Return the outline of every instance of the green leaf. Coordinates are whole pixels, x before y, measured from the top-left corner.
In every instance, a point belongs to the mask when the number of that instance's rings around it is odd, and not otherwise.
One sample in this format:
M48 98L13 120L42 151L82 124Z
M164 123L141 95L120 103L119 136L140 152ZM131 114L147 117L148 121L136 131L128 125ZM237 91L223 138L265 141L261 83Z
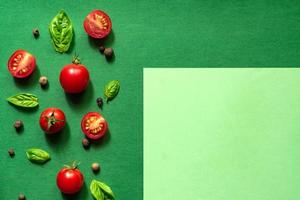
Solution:
M94 180L93 179L90 185L90 190L93 197L97 200L104 200L104 194L101 189L101 188L98 183L98 181Z
M52 20L49 26L49 30L52 40L53 45L56 51L61 53L66 52L67 52L69 48L72 41L73 35L73 26L71 21L68 16L64 10L61 10Z
M48 153L45 151L41 149L33 148L29 149L26 152L27 157L30 161L38 163L44 163L51 159L49 153Z
M111 199L115 199L114 194L112 190L108 185L103 182L98 181L98 183L100 187L105 194L106 198Z
M102 182L96 180L92 180L91 184L90 185L90 189L93 196L96 200L115 200L115 197L112 190L111 189L108 185Z
M38 106L38 98L34 94L26 93L20 93L18 94L17 94L8 98L7 97L7 101L14 105L21 107L31 108L34 107Z
M117 80L113 80L108 83L107 84L104 89L104 94L107 101L107 102L113 99L118 94L120 87L120 82Z

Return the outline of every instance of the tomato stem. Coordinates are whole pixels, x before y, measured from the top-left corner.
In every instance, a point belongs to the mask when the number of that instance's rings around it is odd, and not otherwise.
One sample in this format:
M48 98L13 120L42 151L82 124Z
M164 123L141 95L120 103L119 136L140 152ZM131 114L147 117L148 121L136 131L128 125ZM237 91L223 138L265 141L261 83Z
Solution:
M64 165L65 168L72 169L77 169L80 164L80 162L78 162L75 160L70 164L72 165Z
M80 60L79 55L75 53L75 55L73 57L72 63L78 65L76 64L81 64Z
M51 117L45 116L45 117L48 123L48 130L50 130L50 128L54 125L55 125L56 122L64 122L64 120L60 120L56 119L54 113L56 111L52 111L51 115L49 116Z

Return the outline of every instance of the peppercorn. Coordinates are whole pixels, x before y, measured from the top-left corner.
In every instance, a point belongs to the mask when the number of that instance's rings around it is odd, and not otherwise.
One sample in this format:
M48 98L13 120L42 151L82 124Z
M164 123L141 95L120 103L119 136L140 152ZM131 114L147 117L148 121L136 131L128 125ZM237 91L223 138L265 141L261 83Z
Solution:
M101 108L103 105L103 99L100 97L99 96L96 100L97 105Z
M39 82L41 86L42 87L46 87L48 84L48 78L46 76L42 76L39 78Z
M99 163L93 163L91 167L94 173L95 173L99 172L100 168L100 167Z
M107 59L111 59L113 57L114 53L113 49L111 48L105 48L104 53L104 54L106 58Z
M21 200L25 200L26 199L25 195L21 193L21 195L20 193L18 199Z
M21 120L17 120L14 122L14 126L17 131L21 130L23 126L23 122Z
M11 156L9 157L13 157L15 154L15 153L13 148L11 148L8 150L8 154Z
M105 47L101 45L99 48L100 53L102 53L103 54L105 50Z
M82 140L82 144L85 149L89 148L90 144L89 140L87 138L83 138Z
M39 37L40 34L38 29L36 28L32 30L32 32L35 38Z

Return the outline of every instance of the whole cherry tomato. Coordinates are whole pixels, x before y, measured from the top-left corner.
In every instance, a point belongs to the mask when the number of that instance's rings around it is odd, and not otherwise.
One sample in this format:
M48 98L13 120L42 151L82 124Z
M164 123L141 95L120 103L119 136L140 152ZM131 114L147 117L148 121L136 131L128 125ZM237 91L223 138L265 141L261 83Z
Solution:
M81 127L83 132L88 138L96 140L97 139L99 139L104 136L108 128L107 122L106 121L101 114L100 114L96 112L88 112L83 118L81 122Z
M41 113L39 121L40 125L40 126L45 132L50 134L59 132L61 130L64 128L66 121L65 115L63 111L57 108L47 108Z
M9 59L8 64L8 69L12 76L16 78L25 78L32 74L36 67L36 60L34 56L28 52L24 50L16 50Z
M89 73L87 69L84 65L80 64L80 60L76 55L72 63L65 66L63 68L60 73L60 83L65 92L70 93L80 93L84 91L87 87L89 83Z
M80 191L81 188L84 182L84 178L82 173L80 171L74 163L73 166L66 166L59 171L57 175L57 179L56 181L57 185L61 192L68 194L73 194L79 191Z
M86 16L85 20L83 25L85 30L88 35L94 38L100 39L105 37L110 33L112 28L112 24L109 16L104 12L100 10L94 10Z

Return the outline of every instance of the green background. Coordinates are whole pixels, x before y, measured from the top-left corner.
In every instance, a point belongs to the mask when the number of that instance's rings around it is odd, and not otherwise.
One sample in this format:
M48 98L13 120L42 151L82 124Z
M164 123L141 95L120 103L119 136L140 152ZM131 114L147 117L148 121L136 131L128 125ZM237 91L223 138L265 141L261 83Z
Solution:
M299 86L300 82L300 69L275 68L277 69L260 69L256 68L246 69L221 68L217 69L145 69L144 76L144 200L186 199L209 200L298 200L300 196L300 175L299 171L300 161L300 151L299 147L300 139L300 100ZM183 96L185 101L180 100Z
M0 61L1 65L0 82L1 89L0 120L2 127L0 142L2 158L0 162L0 194L2 199L14 199L19 192L24 192L29 199L68 199L60 194L55 185L55 175L62 165L75 159L82 162L80 168L85 173L87 186L93 177L109 183L119 199L142 199L143 182L142 173L143 160L142 131L142 71L144 67L246 67L260 66L273 67L282 66L297 67L300 62L299 37L300 1L258 0L251 1L185 0L175 0L171 1L161 0L109 0L96 1L82 0L75 1L13 0L2 0L0 6L2 16L0 26ZM89 151L84 151L81 147L82 136L79 125L82 115L89 111L100 111L95 104L95 98L102 95L103 86L111 79L120 79L122 88L118 97L101 111L108 120L110 128L110 137L100 144L93 144ZM94 8L102 9L110 15L113 22L113 32L107 40L105 45L114 47L116 55L114 62L107 63L97 50L96 42L88 38L82 27L83 18ZM58 77L61 67L69 63L75 51L79 53L91 75L91 85L81 97L70 97L64 94L58 83ZM52 47L48 31L48 24L61 8L66 10L74 24L75 32L74 45L68 54L57 54ZM38 69L28 81L14 81L7 71L6 63L10 55L18 48L26 49L37 57ZM45 107L56 106L64 109L69 122L65 132L56 138L46 138L38 126L38 115ZM27 112L17 109L7 104L6 97L21 91L36 93L39 97L41 105L38 110ZM28 162L24 155L25 149L32 146L42 147L50 152L54 158L44 166L37 166ZM12 127L14 120L21 118L25 123L25 131L21 134L16 134ZM47 91L41 90L37 82L40 75L47 75L51 85ZM92 161L99 161L104 169L99 175L94 176L88 167ZM70 199L91 199L86 186L79 195ZM40 28L41 36L36 41L31 34L32 29L36 27ZM6 152L9 147L15 147L17 157L10 159Z

